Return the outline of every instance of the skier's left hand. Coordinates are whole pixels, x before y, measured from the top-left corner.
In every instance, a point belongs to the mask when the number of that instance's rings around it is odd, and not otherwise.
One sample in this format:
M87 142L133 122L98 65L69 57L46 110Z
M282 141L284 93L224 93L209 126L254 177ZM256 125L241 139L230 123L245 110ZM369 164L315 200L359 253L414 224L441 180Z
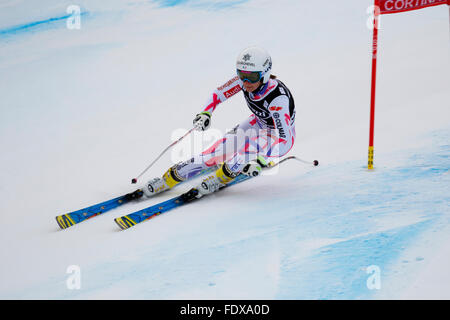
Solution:
M242 173L248 176L253 177L251 176L255 177L259 175L261 173L262 169L260 164L256 161L252 160L247 163L242 170Z

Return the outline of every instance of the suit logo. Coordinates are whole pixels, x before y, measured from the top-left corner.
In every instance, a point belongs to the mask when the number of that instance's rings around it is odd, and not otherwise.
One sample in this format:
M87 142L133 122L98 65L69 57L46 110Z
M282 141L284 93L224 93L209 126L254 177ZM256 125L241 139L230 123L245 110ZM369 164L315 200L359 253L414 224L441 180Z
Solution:
M270 114L267 110L262 107L257 105L257 104L250 101L246 101L248 102L248 105L251 110L257 117L262 119L266 119L270 118Z

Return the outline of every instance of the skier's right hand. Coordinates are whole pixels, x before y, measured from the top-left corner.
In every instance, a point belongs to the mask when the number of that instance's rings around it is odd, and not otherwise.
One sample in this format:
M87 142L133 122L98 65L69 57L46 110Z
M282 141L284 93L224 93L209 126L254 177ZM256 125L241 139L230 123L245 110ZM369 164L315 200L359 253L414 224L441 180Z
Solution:
M197 114L193 121L193 124L196 130L200 131L204 131L208 129L210 127L211 121L211 113L206 111L200 112L202 113Z

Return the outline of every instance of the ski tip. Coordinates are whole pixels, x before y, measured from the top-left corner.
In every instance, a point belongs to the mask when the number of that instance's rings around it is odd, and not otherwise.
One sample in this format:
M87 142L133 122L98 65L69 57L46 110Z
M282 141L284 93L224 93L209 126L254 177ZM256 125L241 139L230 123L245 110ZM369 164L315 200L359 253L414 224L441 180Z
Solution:
M137 224L134 220L127 216L122 216L122 217L114 219L114 220L119 227L123 230L125 230Z
M61 229L66 229L71 226L75 224L75 222L71 219L69 215L66 214L55 217L58 224Z

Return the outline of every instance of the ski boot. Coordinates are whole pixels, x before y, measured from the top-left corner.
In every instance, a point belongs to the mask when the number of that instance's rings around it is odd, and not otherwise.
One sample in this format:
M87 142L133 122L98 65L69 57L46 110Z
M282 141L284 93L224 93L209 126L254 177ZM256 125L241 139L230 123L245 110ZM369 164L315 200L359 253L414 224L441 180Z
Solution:
M231 171L226 163L223 163L215 172L205 177L202 181L195 189L198 190L198 193L195 198L199 198L203 196L217 191L233 180L237 175L237 174Z
M147 182L147 183L142 189L144 193L147 197L151 197L157 194L170 189L184 180L183 178L179 176L176 170L176 165L167 170L164 174L162 178L155 178Z

